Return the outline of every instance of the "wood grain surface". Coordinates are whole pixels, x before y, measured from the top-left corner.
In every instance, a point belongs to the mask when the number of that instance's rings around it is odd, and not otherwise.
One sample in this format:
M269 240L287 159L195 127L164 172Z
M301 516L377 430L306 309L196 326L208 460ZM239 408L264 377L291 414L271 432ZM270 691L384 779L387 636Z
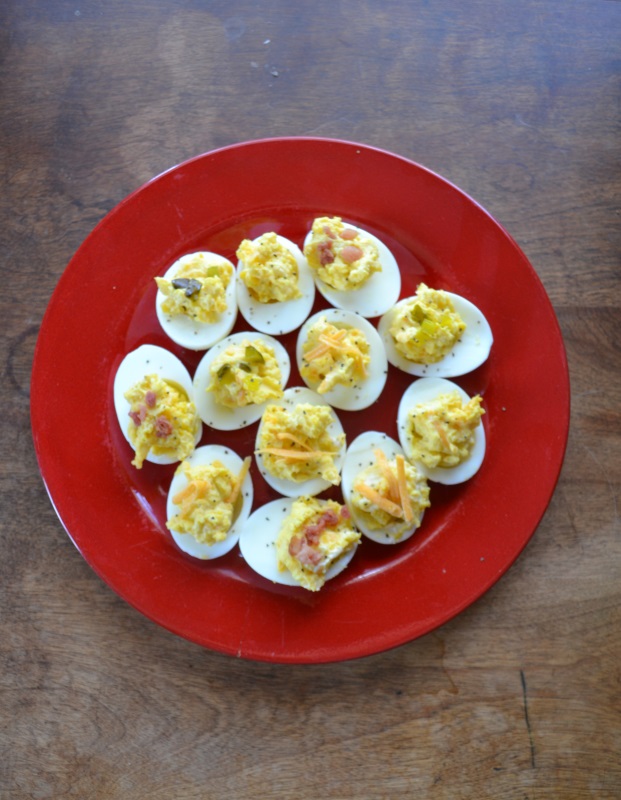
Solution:
M621 543L619 517L621 421L620 297L620 129L621 3L610 0L420 0L323 0L295 3L278 0L4 0L0 7L2 280L1 306L2 518L0 566L0 796L4 798L410 798L529 800L621 797ZM157 627L124 603L89 569L58 522L38 473L29 422L29 377L33 350L47 301L72 254L100 219L124 197L154 175L193 155L230 143L261 137L306 134L355 140L397 152L438 172L472 195L504 225L528 256L549 294L565 336L572 382L571 432L561 480L537 533L510 572L475 605L432 634L390 652L336 665L290 666L249 663L204 650Z

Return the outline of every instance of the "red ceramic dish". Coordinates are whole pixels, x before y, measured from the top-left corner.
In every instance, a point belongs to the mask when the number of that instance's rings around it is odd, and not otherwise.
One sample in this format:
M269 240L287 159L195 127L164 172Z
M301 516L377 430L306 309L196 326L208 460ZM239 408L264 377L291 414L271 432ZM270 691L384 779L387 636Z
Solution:
M126 601L163 627L208 648L249 659L295 663L336 661L367 655L405 643L448 621L487 591L513 563L534 532L555 489L566 445L569 414L569 383L564 346L552 306L532 267L510 236L479 205L441 177L397 155L355 143L313 138L287 138L248 142L198 156L153 179L119 204L90 234L62 275L44 318L36 350L32 380L32 427L40 468L53 505L73 542L93 569ZM431 506L417 535L401 545L383 546L364 540L349 568L318 592L272 585L252 572L235 549L223 558L205 563L179 552L165 528L165 497L174 468L147 464L139 473L130 464L131 452L119 430L111 400L113 376L124 354L146 341L170 348L193 370L201 356L173 345L158 326L154 309L155 277L183 253L207 248L231 259L240 240L272 229L300 244L314 216L336 214L379 235L393 250L403 275L402 297L412 294L419 281L464 295L483 310L496 337L488 363L457 381L467 392L483 394L488 448L482 468L470 482L454 487L431 486ZM396 407L411 378L391 367L386 389L377 404L364 412L339 412L350 441L362 430L381 428L396 439ZM230 444L242 457L252 452L257 424L236 433L204 432L203 441ZM276 496L254 468L255 508ZM295 333L280 338L293 349ZM299 382L294 368L289 385ZM319 296L314 311L326 304ZM240 318L234 330L247 328Z

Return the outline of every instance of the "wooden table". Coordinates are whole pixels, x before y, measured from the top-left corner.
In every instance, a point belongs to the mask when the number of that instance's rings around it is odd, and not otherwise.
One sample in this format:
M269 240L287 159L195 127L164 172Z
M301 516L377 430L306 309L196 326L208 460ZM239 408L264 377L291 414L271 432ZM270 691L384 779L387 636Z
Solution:
M619 519L621 367L618 342L620 275L619 74L621 3L608 0L380 2L265 2L5 0L2 10L2 359L3 461L2 476L0 796L8 798L329 798L621 798L620 605L621 551ZM31 359L44 309L68 261L95 224L128 193L159 172L191 156L234 142L277 135L314 135L355 140L391 150L433 169L471 194L509 230L532 262L555 307L566 342L572 382L572 424L564 468L550 507L529 546L506 576L474 606L430 635L386 653L336 665L287 666L241 661L203 649L164 631L125 604L87 566L61 527L42 485L30 435L28 396Z

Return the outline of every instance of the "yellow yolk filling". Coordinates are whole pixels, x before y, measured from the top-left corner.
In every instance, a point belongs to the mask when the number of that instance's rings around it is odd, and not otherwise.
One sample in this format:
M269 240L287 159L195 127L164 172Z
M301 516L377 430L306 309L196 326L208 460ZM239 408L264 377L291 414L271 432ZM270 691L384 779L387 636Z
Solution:
M214 323L227 308L226 297L226 289L233 275L233 267L225 261L211 263L205 255L198 252L193 259L182 264L173 279L169 280L159 277L155 278L158 288L166 297L160 306L164 312L171 315L183 315L202 323Z
M304 253L311 268L323 282L338 291L348 291L357 289L364 285L375 272L381 271L378 249L374 242L362 233L343 223L340 217L320 217L313 221L311 238L304 248Z
M294 299L301 296L298 284L298 265L293 253L285 246L279 242L275 233L266 233L254 241L246 239L241 242L236 254L243 265L240 276L252 297L260 303L280 302Z
M340 484L340 473L334 461L344 442L344 433L334 438L327 428L335 421L330 406L306 404L301 403L291 409L276 405L268 405L263 414L257 452L262 454L265 466L269 473L278 478L299 482L318 477L322 478L335 485Z
M331 390L337 384L349 385L367 377L367 367L370 361L370 348L367 340L362 332L354 328L339 328L329 323L323 315L309 330L307 339L303 346L303 357L300 372L303 378L316 387L316 391L321 394Z
M416 363L431 364L441 360L452 348L464 332L466 325L454 308L451 298L444 291L431 289L422 283L418 286L416 295L395 310L390 329L397 351L408 360Z
M180 386L169 382L154 374L145 377L126 392L124 397L130 403L128 435L135 450L135 457L132 463L139 470L148 454L169 456L179 460L187 458L194 450L196 436L200 423L194 404Z
M464 404L457 391L439 396L431 403L418 405L411 410L408 416L406 433L412 445L411 461L419 461L426 466L434 468L450 468L456 466L468 458L474 445L476 429L481 422L481 417L485 413L481 405L482 398L477 394Z
M179 507L179 512L165 523L169 529L178 533L192 535L198 542L210 545L225 540L235 519L239 514L241 486L249 467L250 458L246 458L239 476L234 475L221 462L216 460L210 464L192 467L186 461L179 466L187 480L187 486L173 497L173 503Z
M327 571L359 542L360 534L353 526L346 508L335 501L318 500L312 497L300 497L292 505L291 512L285 520L276 540L276 550L279 570L283 571L288 570L297 583L307 590L318 591L325 583Z
M210 367L211 382L206 390L213 393L217 402L226 407L236 408L252 404L258 404L279 398L283 395L281 371L273 349L259 338L230 345L214 359Z
M354 484L351 502L357 514L370 530L380 530L389 528L391 537L396 540L400 539L405 531L420 526L424 510L430 506L428 485L425 476L413 465L408 463L400 454L389 461L380 449L375 451L376 463L362 470L358 475Z

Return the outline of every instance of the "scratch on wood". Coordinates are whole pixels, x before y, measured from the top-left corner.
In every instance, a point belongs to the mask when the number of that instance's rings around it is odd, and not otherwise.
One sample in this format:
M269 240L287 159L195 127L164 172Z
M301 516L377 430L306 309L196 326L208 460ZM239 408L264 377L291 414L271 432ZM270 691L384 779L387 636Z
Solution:
M536 769L536 757L534 741L528 712L527 689L525 675L523 670L520 670L520 675L522 687L522 691L525 722L529 739L531 759L531 768Z

